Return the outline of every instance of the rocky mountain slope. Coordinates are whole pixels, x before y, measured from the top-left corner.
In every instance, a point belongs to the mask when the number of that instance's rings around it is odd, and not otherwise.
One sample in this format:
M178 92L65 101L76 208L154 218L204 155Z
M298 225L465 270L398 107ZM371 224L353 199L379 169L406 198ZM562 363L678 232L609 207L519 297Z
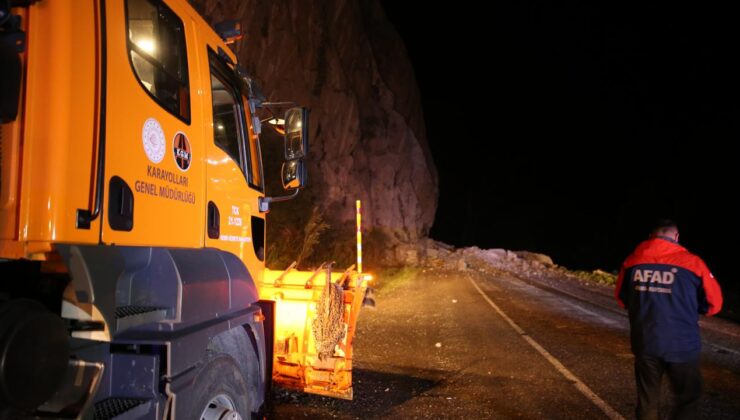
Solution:
M413 242L427 234L433 222L438 200L437 174L426 140L425 125L413 70L402 41L388 20L378 1L309 0L300 2L245 0L193 0L193 5L212 23L232 19L240 20L244 37L235 47L241 63L260 83L269 101L290 100L311 107L310 127L311 149L309 157L310 186L307 192L332 227L346 225L354 220L355 199L363 200L363 220L368 231L382 231L392 247Z

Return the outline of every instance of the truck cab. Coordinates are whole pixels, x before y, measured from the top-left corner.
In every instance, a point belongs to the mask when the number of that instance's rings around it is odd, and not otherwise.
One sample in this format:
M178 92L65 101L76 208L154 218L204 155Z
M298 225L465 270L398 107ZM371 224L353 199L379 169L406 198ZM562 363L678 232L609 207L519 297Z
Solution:
M356 272L269 270L265 269L266 219L270 204L286 197L266 197L260 145L260 110L271 105L258 96L253 80L241 69L224 39L184 0L93 0L85 3L43 0L0 2L0 54L3 58L0 109L0 353L0 413L74 418L94 413L96 418L213 418L226 414L240 419L260 410L272 379L307 391L351 399L351 338L366 280ZM281 176L290 197L305 183L308 113L305 108L291 107L284 113L285 159ZM334 350L318 357L317 342L323 339L310 329L332 295L341 301L340 327L349 333L336 340Z

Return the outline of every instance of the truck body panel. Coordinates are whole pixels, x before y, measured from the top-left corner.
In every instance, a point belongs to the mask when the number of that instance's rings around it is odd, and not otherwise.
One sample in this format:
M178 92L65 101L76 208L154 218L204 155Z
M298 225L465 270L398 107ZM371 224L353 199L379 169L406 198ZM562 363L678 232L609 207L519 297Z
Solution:
M3 172L8 168L8 183L3 182L3 195L15 193L16 200L4 200L0 231L2 239L27 243L59 241L82 243L96 243L99 235L93 230L82 231L75 228L74 223L76 209L89 207L91 184L91 159L96 141L96 29L96 16L92 1L87 7L71 8L61 2L44 2L22 11L27 32L26 53L21 55L25 70L19 119L3 127L3 152L10 149L9 157L19 152L16 162L4 161ZM6 130L16 134L6 139Z

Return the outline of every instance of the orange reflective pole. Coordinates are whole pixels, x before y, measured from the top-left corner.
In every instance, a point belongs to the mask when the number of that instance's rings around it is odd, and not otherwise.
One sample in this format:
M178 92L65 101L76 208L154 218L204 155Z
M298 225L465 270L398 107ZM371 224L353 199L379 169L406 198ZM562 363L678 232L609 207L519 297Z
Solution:
M361 221L361 201L357 199L356 204L356 213L357 235L357 269L358 273L362 273L362 244Z

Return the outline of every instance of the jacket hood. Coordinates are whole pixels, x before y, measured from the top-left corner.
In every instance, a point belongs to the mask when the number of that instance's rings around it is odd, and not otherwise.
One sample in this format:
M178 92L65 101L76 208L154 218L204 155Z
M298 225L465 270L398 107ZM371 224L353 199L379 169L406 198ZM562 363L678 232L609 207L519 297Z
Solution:
M657 256L670 254L679 252L686 251L684 247L677 243L663 238L658 237L649 239L640 243L633 253L636 256L640 255L645 256Z

